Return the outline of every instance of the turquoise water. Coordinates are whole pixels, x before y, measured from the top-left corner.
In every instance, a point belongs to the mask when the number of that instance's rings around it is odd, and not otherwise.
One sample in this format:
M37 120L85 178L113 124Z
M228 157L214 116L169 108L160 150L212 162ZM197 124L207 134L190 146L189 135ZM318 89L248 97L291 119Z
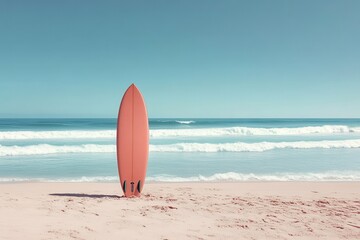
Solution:
M279 181L300 180L322 181L326 180L345 181L360 181L360 119L150 119L150 150L147 181L214 181L275 180ZM115 146L115 137L116 119L0 119L0 182L15 181L118 181Z

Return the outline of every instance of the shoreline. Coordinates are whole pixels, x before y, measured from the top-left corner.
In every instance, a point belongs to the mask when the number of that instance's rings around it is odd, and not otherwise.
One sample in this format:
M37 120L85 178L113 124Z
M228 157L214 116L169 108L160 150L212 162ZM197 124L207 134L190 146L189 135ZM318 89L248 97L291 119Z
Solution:
M179 183L147 182L140 198L124 198L119 183L97 183L79 182L75 183L51 182L23 182L19 183L0 183L0 239L117 239L121 238L134 239L192 239L330 239L360 239L360 182L215 182Z
M273 180L255 180L233 181L225 181L218 180L214 181L146 181L144 186L148 185L159 184L199 184L265 184L270 183L268 184L285 183L283 184L290 183L296 183L294 184L300 183L307 184L305 183L315 184L319 183L320 184L330 184L335 183L333 184L359 183L360 185L360 180L323 180L319 181L309 180L310 181L290 180L279 181ZM119 184L120 187L120 182L114 181L93 181L95 182L87 181L53 181L0 181L0 185L13 184Z

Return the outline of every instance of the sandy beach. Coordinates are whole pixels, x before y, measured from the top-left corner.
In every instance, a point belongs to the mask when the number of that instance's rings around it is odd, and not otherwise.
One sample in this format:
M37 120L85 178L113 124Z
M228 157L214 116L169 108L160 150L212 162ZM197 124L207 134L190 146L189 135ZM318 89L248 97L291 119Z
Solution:
M0 184L0 239L164 239L360 239L360 182L240 182L238 183L147 183L141 198L123 198L118 184L114 183L26 183Z

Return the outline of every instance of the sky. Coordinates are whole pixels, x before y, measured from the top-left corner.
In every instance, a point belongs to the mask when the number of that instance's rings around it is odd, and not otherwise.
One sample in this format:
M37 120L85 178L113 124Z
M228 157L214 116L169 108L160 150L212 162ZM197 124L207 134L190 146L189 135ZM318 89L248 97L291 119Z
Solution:
M0 117L117 117L118 109L123 93L131 83L135 83L143 94L147 105L149 118L186 118L256 118L299 117L334 118L360 117L360 1L342 0L266 1L252 0L246 1L184 0L180 1L158 0L131 1L49 0L38 1L2 0L0 4Z

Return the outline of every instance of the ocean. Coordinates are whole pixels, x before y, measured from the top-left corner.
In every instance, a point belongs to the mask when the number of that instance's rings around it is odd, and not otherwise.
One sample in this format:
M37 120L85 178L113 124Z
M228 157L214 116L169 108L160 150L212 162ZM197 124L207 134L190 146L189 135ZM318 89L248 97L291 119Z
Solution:
M183 182L188 181L360 181L360 119L196 119L192 118L180 119L150 119L150 148L147 181ZM0 119L0 182L46 181L53 182L118 182L115 141L116 127L116 119Z

